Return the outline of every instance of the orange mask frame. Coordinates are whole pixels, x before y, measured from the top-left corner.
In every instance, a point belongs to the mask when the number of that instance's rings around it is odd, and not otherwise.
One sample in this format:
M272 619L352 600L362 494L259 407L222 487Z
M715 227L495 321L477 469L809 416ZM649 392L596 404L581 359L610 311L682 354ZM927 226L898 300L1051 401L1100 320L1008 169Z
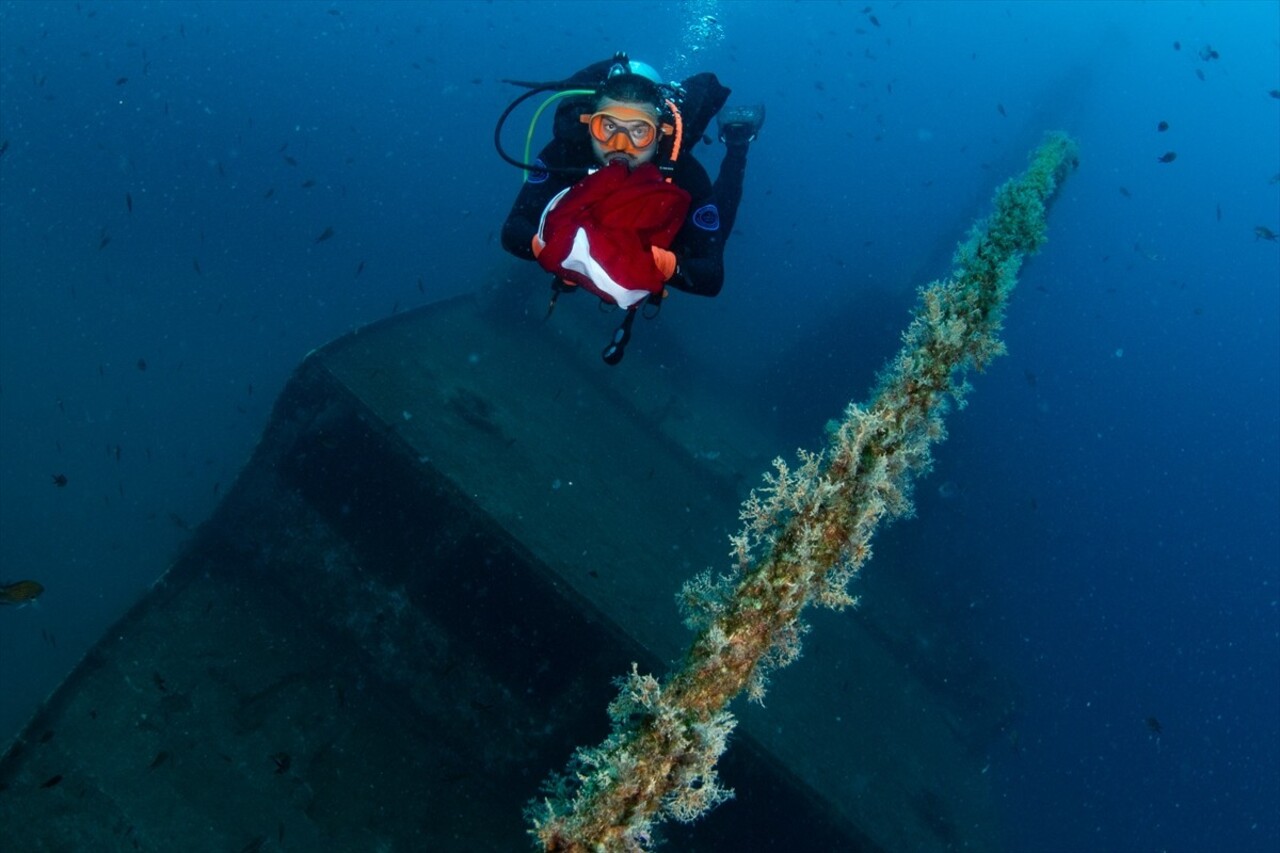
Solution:
M629 107L612 106L592 114L580 114L580 121L588 126L591 136L608 151L621 151L634 155L649 149L662 136L671 136L676 129L667 123L659 124L649 112Z

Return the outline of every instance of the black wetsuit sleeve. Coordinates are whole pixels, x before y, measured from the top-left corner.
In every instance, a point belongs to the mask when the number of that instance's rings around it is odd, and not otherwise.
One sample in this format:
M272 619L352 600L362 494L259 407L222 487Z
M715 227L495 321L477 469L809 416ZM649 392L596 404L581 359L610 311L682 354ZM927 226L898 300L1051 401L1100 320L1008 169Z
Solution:
M534 261L531 242L537 231L543 210L555 195L576 181L573 174L552 172L542 181L536 181L537 173L529 173L535 180L525 181L503 226L502 233L502 245L505 250L522 259ZM570 165L575 162L576 146L557 139L548 144L540 153L538 159L543 163L554 167Z
M678 270L669 283L675 289L696 295L715 296L721 291L724 279L723 257L725 244L733 228L742 194L746 163L746 146L732 146L727 150L715 183L711 183L705 169L692 156L680 164L677 170L676 183L691 193L692 200L685 222L670 248L676 255Z

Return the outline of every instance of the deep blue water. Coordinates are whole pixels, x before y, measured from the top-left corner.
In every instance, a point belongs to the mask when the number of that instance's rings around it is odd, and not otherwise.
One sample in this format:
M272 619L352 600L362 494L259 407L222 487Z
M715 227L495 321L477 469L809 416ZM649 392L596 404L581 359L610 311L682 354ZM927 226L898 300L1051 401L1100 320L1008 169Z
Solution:
M873 373L894 350L917 286L946 273L949 250L1045 130L1066 129L1081 142L1081 165L1052 211L1049 244L1026 268L1006 324L1009 353L981 377L919 493L917 518L892 527L870 570L918 571L952 607L950 621L1021 684L1017 746L991 755L1013 850L1280 850L1280 243L1255 238L1255 226L1280 231L1280 8L1277 3L870 3L695 3L19 3L0 4L0 279L0 579L36 578L48 588L39 607L0 611L0 739L7 739L114 619L154 581L246 461L285 379L306 352L354 326L510 275L496 236L520 177L491 151L492 122L516 91L500 78L554 79L622 48L674 75L714 69L741 101L767 102L768 125L752 149L747 190L718 300L677 297L664 310L662 334L682 340L679 368L735 376L783 431L814 445L824 420L869 391Z

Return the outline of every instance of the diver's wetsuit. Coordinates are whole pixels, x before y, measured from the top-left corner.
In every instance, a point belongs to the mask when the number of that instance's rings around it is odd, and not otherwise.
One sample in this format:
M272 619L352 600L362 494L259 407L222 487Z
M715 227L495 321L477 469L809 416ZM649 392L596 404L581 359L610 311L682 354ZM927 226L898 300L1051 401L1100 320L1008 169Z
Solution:
M672 182L690 193L691 201L685 221L670 247L677 259L678 269L667 285L695 295L714 296L720 292L724 280L723 255L725 243L732 230L742 194L749 142L729 146L714 184L686 146L676 163ZM580 179L581 174L531 172L503 226L502 244L508 252L523 259L534 260L531 243L545 207L556 194ZM585 125L577 123L569 139L556 137L540 152L537 162L553 167L579 167L584 170L597 165Z

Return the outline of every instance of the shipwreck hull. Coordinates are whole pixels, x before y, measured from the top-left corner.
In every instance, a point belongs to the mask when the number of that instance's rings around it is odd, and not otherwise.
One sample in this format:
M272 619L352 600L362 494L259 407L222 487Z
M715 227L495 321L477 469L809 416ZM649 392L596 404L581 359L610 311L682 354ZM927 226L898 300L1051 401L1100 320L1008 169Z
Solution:
M673 601L682 582L702 569L724 567L740 501L780 447L752 425L751 401L723 400L711 389L673 388L673 377L639 357L610 370L595 354L606 335L582 327L583 305L566 306L549 326L463 297L402 314L337 340L308 356L282 393L257 451L217 510L158 584L91 651L0 760L0 821L9 850L520 850L529 845L521 809L578 744L595 744L605 733L613 680L632 665L660 674L678 660L690 638ZM671 827L672 848L690 851L944 849L999 846L981 764L1006 698L997 679L922 656L910 640L921 617L887 571L868 581L866 610L823 618L800 664L778 675L765 709L745 707L721 775L737 796L694 827Z

